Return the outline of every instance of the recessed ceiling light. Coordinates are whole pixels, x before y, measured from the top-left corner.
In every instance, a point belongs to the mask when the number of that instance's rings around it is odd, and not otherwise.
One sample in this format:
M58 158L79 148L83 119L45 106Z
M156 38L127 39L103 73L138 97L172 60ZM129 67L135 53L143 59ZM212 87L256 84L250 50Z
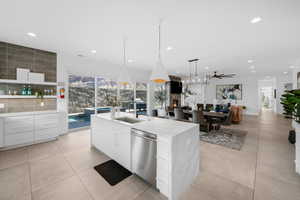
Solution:
M252 24L254 24L259 22L263 19L260 17L254 17L251 21Z
M249 69L255 69L255 66L253 65L249 67L251 68Z
M208 70L209 69L208 65L206 68L205 66L205 70Z
M287 74L289 73L285 71L284 73L283 71L283 74Z
M295 66L291 66L288 68L293 69L295 68Z
M36 34L32 32L28 32L27 35L31 37L36 37Z
M251 70L252 73L256 73L256 70Z
M91 50L91 54L92 52L94 54L98 52L95 50Z
M250 63L253 63L253 60L249 60L246 62Z
M165 49L168 51L173 50L173 47L169 46Z
M132 63L134 61L132 59L128 59L128 63Z

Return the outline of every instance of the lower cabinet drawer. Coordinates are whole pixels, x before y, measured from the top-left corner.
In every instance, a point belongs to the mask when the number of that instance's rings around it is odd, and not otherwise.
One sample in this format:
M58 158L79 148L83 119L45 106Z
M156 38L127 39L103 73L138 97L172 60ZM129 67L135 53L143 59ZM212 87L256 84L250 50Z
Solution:
M57 128L52 128L50 129L36 130L35 133L35 141L45 140L50 139L57 137L58 137L59 133L59 129Z
M4 141L5 139L5 146L10 146L23 144L28 143L32 143L34 140L34 132L24 132L26 133L22 133L16 134L6 135Z
M163 181L158 179L157 180L157 187L161 193L167 197L169 197L169 185Z
M44 129L49 129L54 128L59 126L58 122L39 122L41 123L36 123L35 129L39 130Z
M26 117L7 117L5 120L5 134L8 135L12 134L28 132L32 132L34 129L34 119L32 116L28 116Z

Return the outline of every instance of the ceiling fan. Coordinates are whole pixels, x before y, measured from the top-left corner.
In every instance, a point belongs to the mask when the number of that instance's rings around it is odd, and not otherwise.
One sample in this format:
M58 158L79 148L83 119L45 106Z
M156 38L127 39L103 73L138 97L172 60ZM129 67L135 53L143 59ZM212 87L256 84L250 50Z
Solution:
M217 71L215 71L213 75L209 77L212 78L222 79L225 78L232 78L237 74L217 74Z

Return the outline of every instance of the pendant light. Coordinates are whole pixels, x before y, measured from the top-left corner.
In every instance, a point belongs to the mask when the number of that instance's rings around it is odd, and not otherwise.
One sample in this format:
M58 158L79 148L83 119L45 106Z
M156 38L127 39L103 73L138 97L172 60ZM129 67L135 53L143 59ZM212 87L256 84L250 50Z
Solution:
M123 37L123 66L121 66L120 73L118 79L118 83L122 85L127 85L131 83L131 81L127 67L126 62L127 64L126 55L126 37Z
M158 27L158 59L155 66L154 67L151 75L150 80L156 83L164 83L168 81L170 81L170 79L165 68L164 67L162 63L161 56L161 20Z

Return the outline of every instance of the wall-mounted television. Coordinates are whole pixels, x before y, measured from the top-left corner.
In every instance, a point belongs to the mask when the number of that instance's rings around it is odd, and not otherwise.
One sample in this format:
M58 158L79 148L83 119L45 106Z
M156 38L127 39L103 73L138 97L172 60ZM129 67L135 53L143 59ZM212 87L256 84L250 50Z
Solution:
M177 81L171 81L170 84L170 93L173 94L181 94L182 92L182 83Z

